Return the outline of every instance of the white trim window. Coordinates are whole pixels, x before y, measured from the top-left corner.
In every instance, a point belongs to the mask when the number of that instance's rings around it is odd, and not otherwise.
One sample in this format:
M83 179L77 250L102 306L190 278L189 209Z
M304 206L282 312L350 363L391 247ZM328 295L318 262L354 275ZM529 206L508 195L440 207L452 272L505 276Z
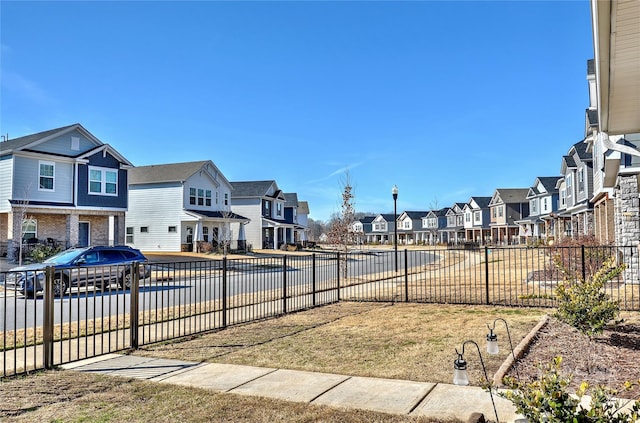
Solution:
M37 239L37 219L24 219L22 223L22 239L25 240L33 238Z
M55 162L39 161L39 191L54 191L55 183Z
M88 170L89 172L89 176L88 193L94 195L98 195L117 196L118 178L118 171L114 169L89 166Z

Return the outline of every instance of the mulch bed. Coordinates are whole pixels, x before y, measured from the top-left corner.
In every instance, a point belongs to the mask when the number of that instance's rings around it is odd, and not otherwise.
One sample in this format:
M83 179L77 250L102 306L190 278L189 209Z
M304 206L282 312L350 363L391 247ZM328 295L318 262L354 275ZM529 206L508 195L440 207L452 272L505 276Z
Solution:
M577 389L581 382L586 381L592 386L603 385L620 391L617 397L633 399L640 399L640 329L640 324L633 322L623 323L605 330L603 334L590 339L569 325L551 317L534 338L527 352L517 363L517 372L521 380L537 380L540 374L539 364L549 364L555 356L562 356L562 372L573 375L571 389ZM626 381L637 383L631 390L622 392ZM516 369L512 368L507 375L516 376Z

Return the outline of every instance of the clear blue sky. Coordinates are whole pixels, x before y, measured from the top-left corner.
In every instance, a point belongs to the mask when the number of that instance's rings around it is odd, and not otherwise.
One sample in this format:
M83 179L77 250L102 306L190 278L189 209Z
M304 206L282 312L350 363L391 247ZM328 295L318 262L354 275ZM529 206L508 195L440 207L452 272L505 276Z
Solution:
M285 192L297 192L300 199L309 201L312 219L326 220L339 209L342 176L347 168L355 188L355 211L380 213L393 212L392 185L399 186L398 210L425 210L467 201L472 196L491 196L496 188L529 187L537 176L557 176L563 154L584 136L584 116L588 103L586 62L593 54L589 1L570 1L276 2L1 2L1 133L12 138L79 122L102 141L113 146L135 165L143 165L211 159L231 181L274 179Z

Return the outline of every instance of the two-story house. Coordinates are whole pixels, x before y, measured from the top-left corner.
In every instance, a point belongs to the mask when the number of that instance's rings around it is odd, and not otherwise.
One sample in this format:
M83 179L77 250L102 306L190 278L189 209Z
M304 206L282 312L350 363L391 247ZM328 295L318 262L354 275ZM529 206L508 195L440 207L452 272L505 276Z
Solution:
M396 223L397 227L398 239L398 244L410 245L415 243L421 239L424 231L422 223L422 218L427 215L428 211L405 211L399 215Z
M527 200L528 188L499 188L495 190L489 205L491 212L491 235L493 242L499 245L506 245L520 242L520 236L526 236L521 227L516 222L529 215L529 201Z
M248 223L248 219L233 213L230 206L231 184L211 160L192 162L151 165L132 168L129 172L129 209L126 214L126 244L147 252L210 251L219 247L229 247L233 249L244 249L244 224ZM234 232L231 226L234 222L239 224Z
M420 240L426 244L435 245L441 242L447 242L447 240L442 238L447 234L443 232L446 227L446 216L447 208L440 209L427 211L421 218L421 225Z
M354 222L353 227L353 232L358 243L361 244L373 242L373 236L371 233L372 227L372 223L376 216L364 216Z
M529 202L529 215L515 222L522 228L520 233L524 233L527 240L541 240L546 242L548 238L553 238L553 229L551 226L553 222L552 213L558 212L558 202L559 196L557 184L561 177L556 176L552 177L537 177L532 186L530 187L526 198Z
M79 123L0 142L0 244L6 244L8 258L14 259L21 242L46 242L64 247L78 246L123 244L125 237L125 212L127 208L127 172L133 165L112 147L102 142Z
M371 236L372 242L377 243L393 243L394 239L395 218L396 216L392 213L390 214L378 214L375 218L371 223L372 226L371 231Z
M284 244L294 243L293 235L298 225L287 221L284 213L286 198L284 193L273 179L263 181L244 181L232 182L231 205L232 210L239 215L246 216L250 221L246 226L246 241L252 248L271 249L278 249Z
M285 220L293 226L285 228L285 242L289 244L298 244L303 245L307 240L307 227L308 203L303 204L298 199L297 193L284 193L285 199L284 212Z
M473 242L477 244L485 244L491 241L490 214L489 204L492 197L475 196L470 198L463 208L464 220L465 238L467 242Z
M560 219L564 220L561 225L564 229L565 235L574 238L593 234L593 210L591 201L593 188L593 177L592 154L587 152L588 145L581 140L570 148L567 155L563 156L561 164L562 181L560 191L564 209Z
M465 242L464 215L464 209L465 203L454 203L454 205L448 208L446 214L446 226L443 231L444 232L443 239L446 239L448 244L455 245Z

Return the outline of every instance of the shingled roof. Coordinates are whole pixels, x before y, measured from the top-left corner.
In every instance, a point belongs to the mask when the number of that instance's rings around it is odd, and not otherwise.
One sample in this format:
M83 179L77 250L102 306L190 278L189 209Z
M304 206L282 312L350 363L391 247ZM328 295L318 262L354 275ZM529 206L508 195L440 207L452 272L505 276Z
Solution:
M266 195L270 187L275 184L277 185L274 180L266 180L264 181L249 181L231 182L233 189L232 194L232 198L251 197L262 197Z

